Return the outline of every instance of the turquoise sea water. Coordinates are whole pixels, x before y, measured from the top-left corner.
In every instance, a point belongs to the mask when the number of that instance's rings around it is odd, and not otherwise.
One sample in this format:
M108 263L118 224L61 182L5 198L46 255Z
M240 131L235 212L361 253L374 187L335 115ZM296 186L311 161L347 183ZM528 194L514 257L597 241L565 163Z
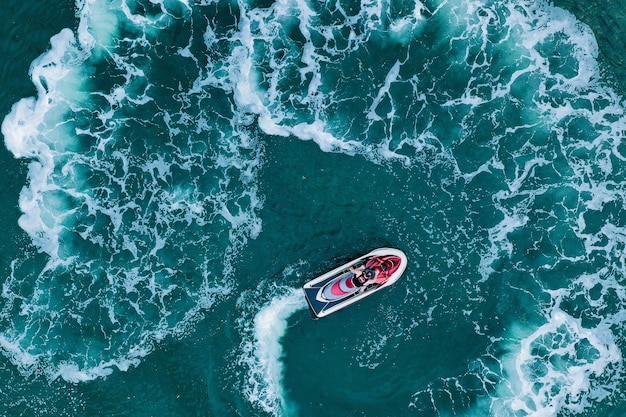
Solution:
M619 28L626 8L611 2L590 14L585 3L563 2L567 10L542 1L216 1L150 0L38 2L37 7L12 0L2 3L2 150L1 262L0 335L0 415L13 416L624 416L626 320L626 122ZM380 245L397 247L408 253L409 268L399 283L323 320L312 320L300 289L304 282Z

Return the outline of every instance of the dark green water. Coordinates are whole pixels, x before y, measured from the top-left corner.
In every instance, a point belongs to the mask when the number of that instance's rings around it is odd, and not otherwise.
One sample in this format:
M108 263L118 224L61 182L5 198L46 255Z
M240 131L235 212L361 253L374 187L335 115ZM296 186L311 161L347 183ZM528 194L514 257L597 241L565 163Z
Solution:
M133 1L30 4L3 2L2 47L3 174L0 179L6 197L0 215L5 236L0 242L3 277L0 304L0 414L10 416L309 416L332 415L361 416L617 416L623 414L626 211L622 43L619 29L625 7L613 1L598 7L569 2L555 4L528 2L315 2ZM409 257L409 269L396 285L323 320L311 320L300 289L303 283L341 263L381 246L401 247Z

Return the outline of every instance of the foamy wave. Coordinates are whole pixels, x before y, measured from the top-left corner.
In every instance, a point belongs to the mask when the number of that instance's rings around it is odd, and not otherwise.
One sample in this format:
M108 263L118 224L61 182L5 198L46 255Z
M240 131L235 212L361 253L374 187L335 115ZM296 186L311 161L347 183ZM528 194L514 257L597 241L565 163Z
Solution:
M283 352L281 341L286 331L288 318L296 312L306 308L306 304L301 289L289 288L275 288L272 293L270 302L260 307L252 319L246 314L239 322L244 334L244 340L241 348L243 352L239 362L248 369L244 391L247 398L254 406L275 416L287 416L292 414L292 406L289 402L282 384L283 370L282 358ZM248 300L245 296L241 300ZM249 301L243 301L246 305Z
M183 31L194 17L186 4L163 1L149 18L144 18L123 1L120 9L106 1L91 0L78 3L78 38L67 28L51 39L52 49L33 62L31 74L39 96L19 101L3 122L2 130L8 148L17 157L30 159L28 182L20 194L21 224L42 256L31 257L28 253L13 262L12 275L6 279L2 294L7 303L2 311L1 351L25 374L35 373L76 382L100 377L137 365L164 337L183 335L207 309L228 295L234 286L232 263L248 239L258 237L262 227L257 213L264 203L256 185L263 150L257 135L240 122L245 111L233 113L233 105L189 108L189 102L210 102L218 96L230 103L229 92L213 86L197 87L192 70L201 81L206 68L184 51L191 41L183 38L180 45L158 41L176 22ZM192 73L183 78L174 77L152 84L153 65L170 65L172 58ZM154 45L167 45L168 51L156 51Z
M534 416L533 417L558 415L564 411L579 413L592 406L594 402L603 400L610 395L611 386L608 382L622 362L622 357L609 328L602 325L596 328L584 328L578 320L558 309L553 310L548 322L520 341L519 349L504 361L507 388L502 387L499 398L492 404L492 412L496 415ZM506 389L511 391L511 396L505 393Z
M77 46L75 37L68 28L51 38L51 49L31 63L31 78L37 89L38 98L25 98L16 103L2 123L2 132L7 147L16 157L33 159L29 166L29 187L25 187L20 194L20 207L24 214L19 221L21 226L29 235L36 246L47 253L53 258L57 257L59 248L58 225L60 219L56 219L48 213L43 202L43 195L48 192L62 191L48 180L55 170L54 149L68 143L71 134L60 122L70 110L71 101L80 97L81 84L84 80L79 66L88 56ZM63 206L63 201L51 203Z
M377 133L371 135L368 131L380 131L374 123L393 121L397 115L397 111L386 111L384 118L377 114L380 104L395 100L389 90L397 80L401 64L400 59L390 66L388 78L372 82L371 92L358 91L362 95L376 96L363 110L363 119L352 124L366 127L362 134L355 134L341 117L334 117L335 107L349 101L360 101L360 97L347 97L341 86L335 85L334 79L346 59L353 60L352 53L366 50L371 33L388 29L384 16L393 15L391 8L379 2L362 3L357 15L349 16L340 6L333 11L300 1L275 2L267 9L258 9L242 4L240 31L234 39L243 45L234 47L230 59L230 75L238 107L258 116L258 124L265 134L281 136L293 135L303 140L314 140L324 152L340 152L352 155L359 154L378 162L387 159L398 159L408 162L405 156L395 152L397 144ZM394 16L396 22L403 21L392 27L397 35L405 43L407 35L420 19L423 7L420 3L408 11L409 16ZM290 28L305 40L301 48L285 34L285 28ZM286 81L294 77L300 79L300 87ZM296 16L298 24L293 23Z

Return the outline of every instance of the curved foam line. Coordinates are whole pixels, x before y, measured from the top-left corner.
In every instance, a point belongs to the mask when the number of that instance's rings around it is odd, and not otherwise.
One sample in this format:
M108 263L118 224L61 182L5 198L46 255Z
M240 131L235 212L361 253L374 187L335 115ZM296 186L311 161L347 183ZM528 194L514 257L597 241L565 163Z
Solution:
M282 385L283 371L283 364L281 360L283 353L281 342L287 328L287 321L291 315L298 311L306 309L306 303L299 288L292 288L284 295L273 298L271 302L262 308L256 315L254 319L254 340L252 348L254 353L254 362L251 369L253 386L247 389L248 398L253 404L257 405L265 411L278 415L287 415L290 408Z

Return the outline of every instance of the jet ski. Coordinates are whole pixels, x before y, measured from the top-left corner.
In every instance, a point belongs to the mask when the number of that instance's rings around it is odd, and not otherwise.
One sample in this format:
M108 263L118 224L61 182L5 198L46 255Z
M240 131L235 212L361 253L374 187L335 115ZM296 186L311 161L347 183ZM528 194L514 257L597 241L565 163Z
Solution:
M362 299L385 287L389 286L395 283L405 271L407 264L407 257L401 250L393 248L379 248L334 269L304 284L303 288L307 302L315 318L322 318Z

